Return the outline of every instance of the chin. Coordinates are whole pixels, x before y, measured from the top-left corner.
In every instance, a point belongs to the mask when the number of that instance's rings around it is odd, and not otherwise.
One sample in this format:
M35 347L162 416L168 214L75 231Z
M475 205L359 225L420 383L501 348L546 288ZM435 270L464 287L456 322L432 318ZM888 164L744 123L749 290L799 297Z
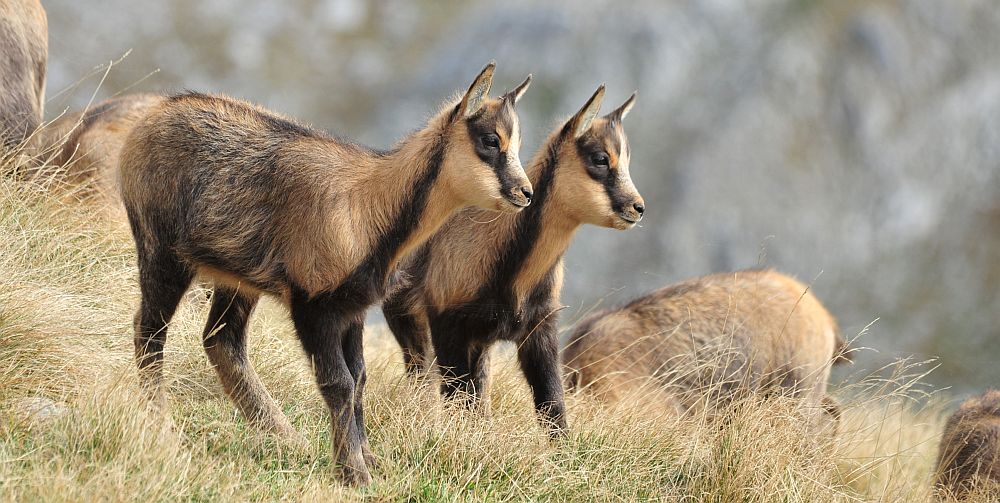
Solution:
M629 221L617 216L612 217L612 227L618 230L628 230L636 226L637 221Z
M509 213L516 213L522 210L528 206L526 205L519 205L505 198L501 198L496 204L496 209L499 211Z

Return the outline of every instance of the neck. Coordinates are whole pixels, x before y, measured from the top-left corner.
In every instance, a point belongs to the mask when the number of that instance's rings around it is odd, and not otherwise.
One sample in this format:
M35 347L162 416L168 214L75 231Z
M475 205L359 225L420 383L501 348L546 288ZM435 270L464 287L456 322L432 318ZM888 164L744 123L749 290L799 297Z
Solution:
M505 276L519 306L539 282L543 280L561 258L580 224L563 206L556 196L555 176L558 165L559 136L549 138L541 150L533 159L527 173L535 190L535 202L516 216L518 225L511 226L512 235L508 237L508 247L497 269L501 276Z
M378 155L366 170L349 189L348 197L352 200L352 216L358 235L367 235L370 246L367 261L366 273L383 280L403 257L426 241L464 203L455 196L450 189L438 181L446 148L447 114L438 114L425 128L404 139L392 151Z

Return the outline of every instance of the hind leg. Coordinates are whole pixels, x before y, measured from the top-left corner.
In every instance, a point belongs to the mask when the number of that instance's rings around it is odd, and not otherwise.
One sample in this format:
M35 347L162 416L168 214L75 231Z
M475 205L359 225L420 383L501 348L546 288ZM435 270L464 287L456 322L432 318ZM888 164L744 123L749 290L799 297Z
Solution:
M165 399L162 389L163 371L162 367L163 351L167 335L167 327L184 293L191 283L193 275L173 254L163 249L143 256L140 252L139 265L139 275L141 294L141 304L134 321L135 329L134 343L136 363L139 370L140 383L148 397L157 405L162 405Z
M382 305L382 310L388 326L401 347L406 371L408 375L417 375L426 372L429 367L429 359L430 333L426 319L417 315L412 307L407 305L405 292L386 298Z
M212 305L203 338L204 348L219 377L225 391L247 419L265 430L304 444L304 439L298 434L265 388L250 362L246 350L246 333L248 320L260 297L255 293L240 292L224 286L216 286L212 296Z

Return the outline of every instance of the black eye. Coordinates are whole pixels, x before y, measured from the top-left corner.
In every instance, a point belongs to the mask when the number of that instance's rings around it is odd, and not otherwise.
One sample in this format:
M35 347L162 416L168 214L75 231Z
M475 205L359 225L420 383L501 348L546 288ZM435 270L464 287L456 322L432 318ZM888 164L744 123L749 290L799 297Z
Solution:
M495 134L490 133L490 134L481 135L480 140L484 147L488 148L499 149L500 145L499 137Z
M607 154L603 152L599 152L591 155L590 159L593 165L600 167L609 167L609 158Z

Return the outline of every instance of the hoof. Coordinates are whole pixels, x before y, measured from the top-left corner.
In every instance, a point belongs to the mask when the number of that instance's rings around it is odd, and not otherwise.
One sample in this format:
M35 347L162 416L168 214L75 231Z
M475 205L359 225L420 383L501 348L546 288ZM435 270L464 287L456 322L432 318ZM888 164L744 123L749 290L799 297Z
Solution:
M341 466L340 471L341 479L345 485L353 487L361 487L369 485L372 481L372 478L365 462L364 457L360 449L349 456Z

